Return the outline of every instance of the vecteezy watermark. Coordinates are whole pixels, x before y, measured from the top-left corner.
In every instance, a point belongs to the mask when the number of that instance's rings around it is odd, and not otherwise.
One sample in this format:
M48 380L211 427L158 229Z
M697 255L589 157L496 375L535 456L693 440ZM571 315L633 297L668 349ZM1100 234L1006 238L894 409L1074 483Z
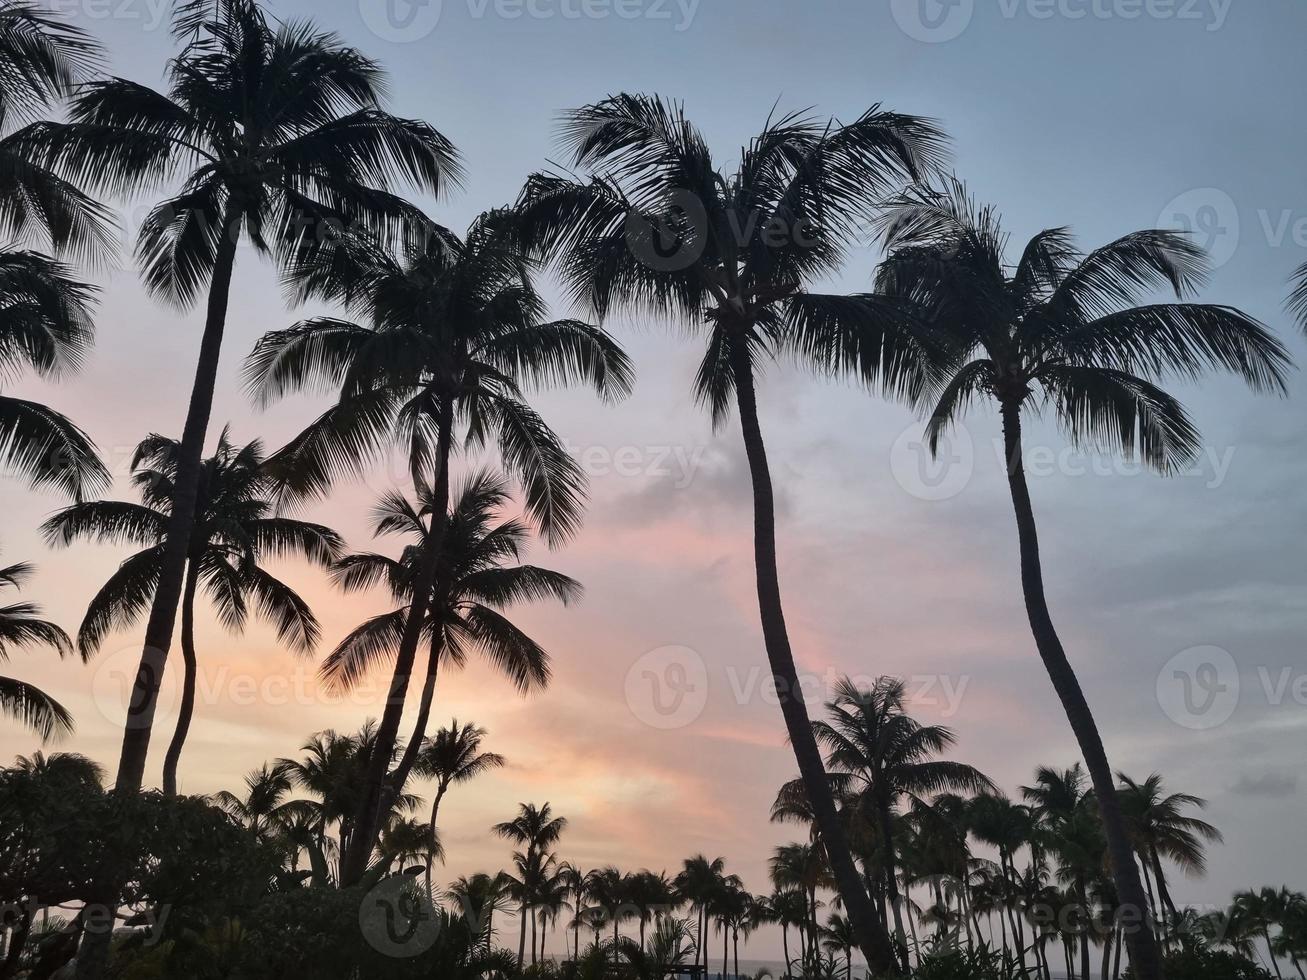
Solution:
M974 473L977 457L972 438L965 425L955 425L941 436L936 453L931 453L921 423L914 423L903 431L891 446L889 460L891 473L900 487L917 499L932 502L951 499L967 488ZM1132 477L1152 472L1139 457L1091 452L1082 447L1068 444L1052 446L1029 442L1023 446L1022 465L1028 480L1055 477ZM1231 470L1237 447L1205 446L1189 465L1171 474L1174 478L1203 480L1206 490L1220 489ZM1001 438L995 438L991 445L1000 472L1006 469L1006 448Z
M364 938L375 951L392 958L408 958L420 955L430 949L439 937L440 917L422 887L409 875L396 875L384 879L367 893L359 907L359 927Z
M464 0L467 14L473 20L492 18L507 20L640 20L669 22L678 33L687 30L694 20L700 0ZM357 0L364 25L382 40L397 43L411 43L429 36L440 22L444 8L442 0Z
M565 447L587 476L594 478L617 477L625 479L649 478L664 481L677 490L688 488L701 468L708 447L704 445L688 446L674 445L627 445L616 447L593 445L580 447L566 442Z
M114 21L138 23L143 31L152 32L169 23L172 5L168 0L50 0L44 5L60 18L75 24L79 21L97 22Z
M207 706L227 705L235 708L332 705L370 707L384 703L389 694L389 686L376 679L366 679L344 690L326 683L317 670L297 663L289 671L266 674L246 671L221 662L207 662L201 657L197 666L194 687L195 705ZM92 682L92 696L103 717L115 725L145 723L129 710L142 657L142 646L133 644L96 658ZM174 647L166 661L158 685L155 712L169 714L176 710L182 695L184 673L181 651Z
M706 664L697 651L685 646L669 645L649 651L636 660L627 672L624 687L626 703L634 716L649 727L661 730L681 729L693 724L703 713L709 697L709 679Z
M1004 20L1023 18L1038 21L1065 20L1069 21L1098 20L1136 21L1142 19L1196 23L1211 31L1220 30L1226 21L1234 0L996 0L995 7ZM926 43L944 43L960 37L972 23L977 7L976 0L891 0L890 10L895 21L907 36Z
M1196 646L1182 651L1170 659L1159 673L1156 685L1157 700L1166 716L1178 725L1196 731L1212 729L1226 723L1233 715L1240 701L1241 680L1237 666L1229 651L1213 646Z
M1229 194L1217 188L1205 187L1188 190L1174 198L1163 208L1157 223L1158 228L1177 230L1192 235L1195 242L1204 249L1213 268L1224 266L1235 256L1240 240L1241 228L1239 208Z
M911 495L925 501L940 501L953 498L963 491L970 481L975 465L975 447L969 432L964 426L955 426L941 436L935 452L931 451L920 423L914 423L902 432L892 445L890 452L890 468L896 483Z
M944 718L954 717L959 710L971 682L970 675L919 674L902 678L905 702L918 707L936 710ZM790 689L790 685L756 665L743 671L731 665L726 671L729 690L737 705L741 706L757 702L779 706L781 693ZM809 705L827 702L842 684L849 683L860 690L871 690L880 678L868 676L851 676L830 667L824 673L798 672L793 687Z
M1164 713L1175 723L1191 730L1208 730L1221 726L1230 720L1241 703L1247 703L1254 693L1270 707L1279 708L1289 704L1300 708L1307 707L1307 671L1286 666L1278 668L1262 665L1256 668L1257 684L1253 688L1245 684L1233 656L1222 648L1214 646L1197 646L1181 651L1164 665L1157 678L1157 699Z

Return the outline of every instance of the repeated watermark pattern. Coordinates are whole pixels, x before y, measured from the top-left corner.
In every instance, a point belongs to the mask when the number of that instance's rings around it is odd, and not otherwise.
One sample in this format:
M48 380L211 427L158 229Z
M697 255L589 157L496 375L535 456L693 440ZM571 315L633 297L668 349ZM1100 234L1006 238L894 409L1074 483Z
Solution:
M1285 666L1276 668L1260 664L1255 671L1255 683L1246 683L1232 654L1219 646L1201 645L1182 650L1167 661L1159 673L1156 682L1156 698L1166 717L1176 724L1192 731L1207 731L1221 727L1231 720L1240 706L1254 701L1272 708L1307 707L1307 670Z
M599 20L642 21L668 24L676 33L690 29L698 10L700 0L459 0L471 20L560 20L564 21ZM360 15L367 28L380 39L394 43L413 43L428 37L435 31L446 11L445 0L359 0Z
M1061 21L1166 21L1197 25L1209 32L1219 30L1225 25L1234 0L982 0L986 11L996 11L1003 20ZM890 9L894 20L906 36L924 43L938 44L956 40L973 24L978 8L977 0L891 0Z
M696 649L681 645L668 645L651 650L634 661L626 674L623 691L630 714L647 726L663 731L687 728L700 719L714 690L724 693L737 707L753 704L779 705L782 694L794 689L807 703L816 704L829 700L842 682L848 681L860 688L871 688L878 679L871 676L851 675L832 666L821 672L799 671L793 684L758 665L745 668L726 664L715 681L703 656ZM906 700L916 706L934 710L946 718L957 715L972 681L970 675L920 674L904 678Z

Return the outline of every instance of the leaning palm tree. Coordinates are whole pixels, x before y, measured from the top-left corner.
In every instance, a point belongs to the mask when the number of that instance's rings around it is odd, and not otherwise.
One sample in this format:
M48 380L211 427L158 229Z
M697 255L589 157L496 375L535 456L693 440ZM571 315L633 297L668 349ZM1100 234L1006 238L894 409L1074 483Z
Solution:
M52 698L33 685L13 678L0 676L0 713L11 716L32 729L44 740L53 736L71 733L74 721L68 711ZM30 647L52 647L61 657L73 653L73 643L63 629L53 623L40 619L40 608L31 602L17 602L0 607L0 662L7 662L13 650ZM0 587L20 588L22 584L35 570L30 563L21 563L0 568Z
M319 638L319 625L305 599L264 568L268 559L294 555L326 568L340 555L344 542L334 530L317 524L274 515L267 497L269 484L261 442L255 441L241 448L231 443L224 429L215 452L200 468L181 602L184 679L176 728L163 763L163 785L165 794L176 795L178 762L193 718L197 678L194 606L201 590L213 604L223 625L234 632L242 631L252 609L273 623L281 640L300 652L311 652ZM90 602L78 635L78 649L84 658L91 658L111 632L132 626L149 606L165 573L169 522L182 463L183 445L175 440L152 434L139 444L132 460L133 480L142 502L94 501L75 504L55 514L41 526L48 544L64 547L81 537L142 548L123 562Z
M1166 794L1161 775L1155 772L1140 784L1124 774L1117 773L1121 784L1121 805L1143 868L1145 885L1155 881L1159 903L1172 918L1179 912L1171 896L1162 862L1163 857L1177 864L1188 877L1201 878L1206 872L1205 846L1209 843L1223 843L1223 836L1217 828L1202 819L1187 815L1184 811L1205 809L1208 801L1196 796L1182 793Z
M236 253L243 240L283 265L317 247L327 227L360 225L395 238L408 231L415 209L386 191L400 178L425 190L439 191L458 174L453 146L427 124L393 117L379 107L384 78L379 66L333 36L304 23L271 24L255 0L185 0L175 8L173 30L183 49L170 63L166 93L119 77L88 83L72 99L69 122L35 124L24 129L24 147L77 183L117 195L151 193L181 182L180 192L156 205L142 225L136 248L147 290L176 307L188 308L207 290L205 325L182 440L159 581L153 597L120 760L117 787L131 792L141 787L159 689L181 596Z
M451 786L467 782L479 775L503 767L506 763L504 757L495 753L481 751L487 731L470 723L460 725L455 718L448 727L443 727L423 742L413 769L415 774L435 781L429 823L432 833L436 831L440 805ZM428 863L427 876L430 881L431 867ZM571 873L565 865L561 870Z
M585 477L560 440L525 400L525 387L587 382L606 398L624 395L632 384L629 360L603 331L577 320L546 321L546 306L533 287L525 257L502 232L503 216L491 213L476 220L465 239L433 226L423 242L393 258L366 236L347 235L294 271L303 295L341 301L367 323L317 318L265 336L249 359L248 374L253 393L264 405L288 392L317 384L339 391L337 402L280 453L288 494L322 493L342 470L358 472L397 442L402 449L431 518L414 581L413 597L397 646L391 687L378 732L379 744L389 747L397 738L406 694L439 568L450 493L449 461L458 442L478 448L495 438L504 469L524 487L526 509L550 544L559 544L578 530L585 492ZM358 816L356 848L346 864L347 881L360 875L383 799L386 774L378 759L367 773L367 793Z
M505 611L519 604L553 597L566 605L580 598L581 585L566 575L536 566L519 564L529 536L527 525L515 519L498 520L499 511L511 501L508 487L499 477L485 471L473 475L456 494L445 524L436 579L425 606L422 638L429 655L413 733L399 764L390 777L392 787L404 784L422 751L440 668L464 668L471 652L479 652L524 695L545 687L551 676L548 653L506 617ZM324 662L320 671L331 686L348 690L378 664L395 657L414 605L413 597L427 548L433 547L433 494L424 491L416 504L395 491L383 495L375 509L377 535L404 534L409 540L399 560L375 553L350 554L334 565L333 578L346 592L386 585L398 608L370 618L344 637Z
M922 357L912 356L922 343L895 309L870 298L815 294L807 287L839 267L859 224L869 218L879 197L939 163L943 137L929 121L873 108L848 125L797 114L769 119L732 171L722 170L681 106L655 96L620 94L568 114L563 140L582 176L538 173L529 180L517 208L521 233L535 249L555 259L574 298L602 316L620 307L666 315L701 333L707 347L694 384L697 399L710 409L715 427L724 424L735 402L751 475L755 515L754 551L762 633L787 730L829 851L840 890L873 970L893 969L894 956L854 865L825 776L799 685L782 605L777 563L773 490L756 398L755 374L767 360L790 352L824 372L850 372L894 390L917 391Z
M1154 382L1170 375L1193 379L1209 369L1228 369L1258 390L1282 391L1290 360L1283 346L1260 322L1233 308L1186 301L1205 278L1206 254L1186 236L1168 231L1138 231L1085 255L1077 250L1066 228L1046 230L1031 239L1014 268L1005 259L1006 239L994 210L976 207L959 181L950 181L942 193L920 192L906 196L883 215L890 255L878 273L878 287L887 297L909 302L952 350L953 374L938 393L923 392L918 404L932 403L926 438L932 451L975 398L988 395L997 402L1002 419L1009 484L1017 522L1023 592L1035 644L1079 743L1103 818L1118 890L1123 906L1146 910L1144 891L1097 724L1053 624L1045 594L1035 518L1023 466L1022 414L1048 408L1074 443L1134 455L1161 473L1176 471L1197 456L1200 435L1180 403ZM1147 922L1129 935L1132 961L1141 980L1154 980L1162 974L1155 938ZM1179 302L1140 305L1153 290L1172 289Z

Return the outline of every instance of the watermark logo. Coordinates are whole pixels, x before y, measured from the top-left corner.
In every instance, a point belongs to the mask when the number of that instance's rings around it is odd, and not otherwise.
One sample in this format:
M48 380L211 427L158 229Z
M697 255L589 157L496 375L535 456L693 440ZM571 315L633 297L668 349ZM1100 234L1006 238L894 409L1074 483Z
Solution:
M1224 724L1232 717L1240 701L1241 682L1237 666L1229 651L1213 646L1195 646L1182 651L1169 660L1158 675L1156 690L1158 703L1168 718L1182 727L1197 731L1209 730Z
M661 272L673 272L686 270L701 258L706 248L707 211L701 199L689 190L677 190L670 195L661 214L647 215L634 211L629 212L625 224L625 235L629 249L640 262L651 269Z
M139 710L131 710L136 681L142 665L142 646L138 643L96 657L91 689L94 702L104 718L116 726L125 724L129 728L149 727L153 719L142 716ZM162 669L162 677L157 679L158 691L155 711L170 714L175 711L180 699L181 682L180 677L181 667L178 656L172 670Z
M709 692L708 672L703 658L690 647L672 645L657 648L643 655L628 670L624 686L627 705L636 718L650 727L661 730L681 729L695 722L702 715L707 703Z
M442 14L442 0L359 0L359 10L365 25L380 39L395 43L411 43L427 37L435 30Z
M921 500L934 502L950 499L961 493L969 483L975 468L975 445L965 426L955 426L941 436L936 452L932 453L920 422L905 429L893 443L890 453L891 471L896 482L911 495Z
M1193 189L1179 195L1167 204L1158 219L1158 228L1179 230L1188 234L1207 252L1212 268L1221 268L1234 257L1239 245L1241 230L1239 209L1232 197L1218 188L1207 187Z
M418 956L431 948L439 936L440 920L432 904L412 877L401 875L386 878L368 892L359 907L359 925L361 933L372 948L383 955L397 959Z
M899 27L909 37L925 43L943 43L956 39L969 27L975 11L975 0L891 0L891 13Z

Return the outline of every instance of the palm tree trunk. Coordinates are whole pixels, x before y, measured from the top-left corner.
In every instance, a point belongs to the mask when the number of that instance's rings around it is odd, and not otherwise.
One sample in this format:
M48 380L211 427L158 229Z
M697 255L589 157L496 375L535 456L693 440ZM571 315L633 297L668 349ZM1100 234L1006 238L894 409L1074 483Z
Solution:
M448 785L442 782L438 787L433 800L429 826L432 836L434 842L437 826L437 817L440 805ZM431 885L434 858L434 854L429 854L426 863L426 874L429 890Z
M788 946L788 924L782 923L783 954L785 962L785 968L784 973L788 976L791 969L791 964Z
M861 885L837 810L800 687L783 612L777 560L774 493L758 416L752 368L738 333L730 338L731 355L741 427L750 471L754 501L754 549L761 628L778 698L806 792L831 865L832 871L855 935L872 972L896 973L898 969L888 935L876 918L865 889Z
M382 806L383 811L388 808L389 804L402 790L420 753L431 711L438 675L440 658L443 650L443 633L439 630L434 630L430 643L429 659L414 730L399 764L389 777L390 787ZM445 590L437 588L441 599Z
M1263 934L1271 964L1278 980L1283 980L1282 973L1275 954L1271 937L1269 932L1269 928L1263 928Z
M1019 403L1007 400L1001 404L1009 482L1019 536L1022 581L1029 621L1039 653L1071 725L1092 780L1108 846L1112 871L1122 907L1130 912L1127 920L1137 919L1127 933L1131 962L1138 980L1162 980L1164 974L1159 949L1147 915L1147 902L1120 806L1112 771L1094 718L1052 622L1044 590L1036 524L1023 467Z
M1163 907L1172 918L1177 917L1177 909L1168 888L1163 867L1160 859L1160 855L1155 845L1150 848L1150 855L1153 868L1153 874L1157 887L1159 899ZM1163 936L1166 936L1167 928L1163 927ZM1163 922L1167 921L1163 917Z
M520 973L525 959L525 948L526 942L528 909L525 900L520 905L519 915L520 921L520 932L519 947L517 959L517 968Z
M357 813L348 850L341 861L341 882L346 886L355 884L366 870L368 859L374 845L382 814L382 803L391 756L401 721L410 678L436 580L447 522L450 480L449 475L453 422L453 400L448 396L443 399L440 409L430 532L422 556L409 610L397 655L388 697L365 773L365 791Z
M901 903L897 880L894 841L889 801L883 799L877 802L878 815L880 820L884 855L884 872L887 900L893 912L895 934L899 949L899 960L905 973L909 970L906 936L903 923Z
M733 962L734 976L738 978L739 974L738 939L738 930L733 930Z
M194 608L198 579L198 566L193 560L188 564L182 600L181 645L184 669L182 697L174 734L165 756L163 771L163 793L171 798L177 794L177 773L180 756L188 733L193 714L196 693L197 667L194 633Z
M194 522L202 458L213 401L240 229L238 208L229 201L216 251L207 302L206 319L180 449L160 573L151 605L140 659L127 712L115 789L128 795L138 792L142 786L162 678L172 640ZM99 980L105 973L112 931L87 927L77 958L76 980ZM119 882L99 882L89 904L116 910ZM112 917L93 916L87 922L112 921Z

